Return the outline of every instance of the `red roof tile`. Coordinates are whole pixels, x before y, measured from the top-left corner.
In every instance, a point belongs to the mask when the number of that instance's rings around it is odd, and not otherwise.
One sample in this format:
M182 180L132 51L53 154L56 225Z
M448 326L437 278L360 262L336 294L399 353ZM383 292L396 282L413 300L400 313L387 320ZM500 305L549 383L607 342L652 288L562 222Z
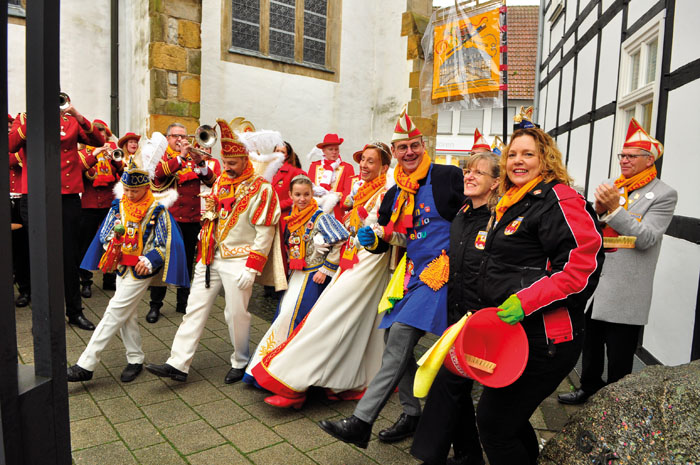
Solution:
M537 6L509 6L507 10L508 66L508 99L534 99L535 73L537 53L537 40L539 13Z

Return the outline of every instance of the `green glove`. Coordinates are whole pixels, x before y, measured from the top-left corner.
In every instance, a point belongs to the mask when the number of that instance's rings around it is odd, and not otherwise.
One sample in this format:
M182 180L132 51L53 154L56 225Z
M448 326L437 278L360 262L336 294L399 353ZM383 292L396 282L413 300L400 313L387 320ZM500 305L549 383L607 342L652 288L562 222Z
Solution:
M504 322L513 325L523 320L525 316L520 299L514 294L510 296L498 307L501 311L497 312L497 316Z

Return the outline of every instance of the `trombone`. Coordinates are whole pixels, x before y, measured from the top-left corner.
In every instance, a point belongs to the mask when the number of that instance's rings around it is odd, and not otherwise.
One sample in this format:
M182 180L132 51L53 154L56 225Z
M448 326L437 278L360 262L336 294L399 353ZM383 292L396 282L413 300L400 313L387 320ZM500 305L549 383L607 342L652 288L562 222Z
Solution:
M206 148L211 148L216 144L218 137L215 129L209 125L201 125L196 129L195 134L186 136L192 140L191 145L197 144L201 147ZM210 158L211 154L198 148L192 146L188 149L206 158Z

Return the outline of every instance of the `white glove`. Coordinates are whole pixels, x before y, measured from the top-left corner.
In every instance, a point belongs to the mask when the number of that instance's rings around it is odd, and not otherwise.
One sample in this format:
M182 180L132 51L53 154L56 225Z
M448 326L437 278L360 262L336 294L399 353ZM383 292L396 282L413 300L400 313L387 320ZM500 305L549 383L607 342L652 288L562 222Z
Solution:
M320 186L314 185L313 189L313 193L315 197L322 197L330 192L326 189Z
M237 285L240 290L244 290L248 289L253 285L257 272L248 268L244 268L246 269L242 270L239 276Z
M315 249L312 255L312 260L323 257L326 253L327 254L330 249L330 245L323 243L325 244L315 246Z
M153 272L153 268L152 264L148 258L144 256L139 256L138 258L139 262L143 263L148 269L149 273L151 273Z

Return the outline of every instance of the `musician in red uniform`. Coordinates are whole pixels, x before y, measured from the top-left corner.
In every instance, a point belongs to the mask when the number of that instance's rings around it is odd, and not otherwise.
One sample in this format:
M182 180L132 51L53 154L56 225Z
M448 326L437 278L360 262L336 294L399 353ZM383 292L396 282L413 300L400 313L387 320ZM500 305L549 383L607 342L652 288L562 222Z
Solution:
M333 205L333 212L337 220L342 221L345 199L349 193L348 187L352 187L347 178L354 176L354 169L352 165L343 161L340 156L339 147L345 139L339 138L337 134L326 134L323 141L315 146L323 151L323 159L312 162L309 169L309 176L315 185L314 195L320 198L319 205L328 212L327 206Z
M28 305L30 300L30 282L29 259L27 230L24 226L17 229L13 226L12 237L13 269L14 275L14 281L17 285L19 294L15 302L15 307L24 307ZM9 169L10 183L9 187L11 207L11 223L19 225L22 223L20 211L21 185L22 170L24 164L19 153L9 153ZM11 128L14 118L8 114L8 134Z
M81 143L98 147L104 145L105 140L96 127L73 106L69 104L60 114L60 143L61 169L60 173L62 201L64 295L68 322L84 330L92 330L96 327L83 315L78 276L79 262L79 233L81 208L80 195L83 191L82 171L84 166L79 156L77 144ZM27 134L26 114L22 113L14 121L9 136L9 149L12 153L25 149ZM32 162L24 156L25 161L21 184L22 194L27 194L27 172ZM20 206L23 222L26 226L28 216L28 195L23 195Z
M84 191L81 198L80 243L80 258L84 255L108 212L115 197L113 189L123 170L123 161L115 161L112 157L112 151L118 147L112 140L112 132L106 123L100 120L94 120L93 124L100 132L107 142L101 147L94 147L86 146L84 150L79 151L84 170ZM93 275L91 271L80 269L79 273L80 277L81 295L86 298L93 296L91 287ZM116 290L116 273L104 273L102 290Z
M181 229L184 243L189 276L192 276L193 267L198 237L201 227L200 223L201 215L201 200L199 196L202 184L210 187L216 179L216 174L207 164L206 160L198 153L191 151L186 129L181 123L173 123L167 128L166 135L168 146L162 159L155 169L154 190L162 192L168 189L176 189L178 194L176 202L168 209ZM157 321L166 291L166 287L151 287L151 295L150 310L147 316L147 321L152 322ZM189 288L177 287L176 312L185 314L189 293Z
M128 166L131 159L137 152L139 148L139 143L141 136L136 134L132 132L128 132L124 135L118 139L117 146L124 151L124 156L123 165ZM135 160L135 164L140 167L143 166L139 156Z

